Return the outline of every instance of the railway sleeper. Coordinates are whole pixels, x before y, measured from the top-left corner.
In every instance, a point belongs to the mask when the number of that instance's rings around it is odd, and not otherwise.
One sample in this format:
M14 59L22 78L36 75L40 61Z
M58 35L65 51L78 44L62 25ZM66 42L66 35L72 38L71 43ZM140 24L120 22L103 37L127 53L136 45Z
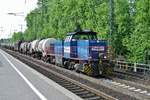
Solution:
M89 94L83 94L77 95L83 98L86 98L95 97L96 95L92 93L87 93Z
M68 84L66 85L62 85L67 88L75 87L77 86L72 84Z
M65 84L63 85L68 84L73 84L67 81L63 81L65 82L61 81L57 80L59 81L54 81L57 82L59 84Z
M86 90L84 89L81 89L77 90L72 90L73 93L84 92Z
M72 88L68 88L70 91L75 90L79 90L83 88L79 87L74 87Z
M52 79L58 82L68 82L66 80L57 78L58 77L49 77Z
M91 97L84 100L105 100L107 99L97 96L93 96L95 97Z
M90 92L88 91L84 91L75 93L77 95L84 94L88 94Z
M58 76L54 76L52 73L51 78L52 78L56 80L67 81L65 79L57 77Z
M61 84L62 86L70 88L68 87L72 88L70 87L74 88L72 87L77 87L77 86L69 83L67 84Z

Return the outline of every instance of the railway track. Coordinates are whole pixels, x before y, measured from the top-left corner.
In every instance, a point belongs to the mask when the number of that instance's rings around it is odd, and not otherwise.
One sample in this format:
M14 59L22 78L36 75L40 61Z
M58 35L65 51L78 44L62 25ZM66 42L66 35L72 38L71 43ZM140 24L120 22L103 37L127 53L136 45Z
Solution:
M125 80L137 83L141 84L148 85L150 84L150 77L141 75L134 73L126 72L118 71L114 71L112 76L108 78L116 79L114 78L116 78Z
M75 77L73 73L72 75L72 71L67 70L59 67L57 67L54 65L48 64L39 60L35 59L25 55L23 55L19 53L12 51L4 49L6 51L13 56L17 58L28 65L46 76L62 86L67 89L84 99L87 100L114 100L118 99L123 100L138 100L138 97L137 99L135 94L135 96L128 95L123 93L121 89L120 92L118 87L117 86L118 90L117 91L103 86L104 85L99 84L99 82L96 83L95 79L94 78L90 78L87 76L86 78L80 77L80 74L76 73L75 72L76 76ZM97 80L101 81L101 79L96 79ZM62 69L63 70L58 70L58 69ZM70 73L68 73L69 71ZM90 80L92 81L89 81ZM110 95L107 95L108 94Z
M59 73L49 69L48 67L41 66L41 64L37 63L34 61L30 59L27 58L29 57L22 57L19 53L19 55L7 50L4 51L6 51L13 56L17 58L25 63L38 71L54 81L63 87L67 89L73 93L77 95L83 99L86 100L118 100L118 99L104 93L93 88L87 86L79 82L69 78Z

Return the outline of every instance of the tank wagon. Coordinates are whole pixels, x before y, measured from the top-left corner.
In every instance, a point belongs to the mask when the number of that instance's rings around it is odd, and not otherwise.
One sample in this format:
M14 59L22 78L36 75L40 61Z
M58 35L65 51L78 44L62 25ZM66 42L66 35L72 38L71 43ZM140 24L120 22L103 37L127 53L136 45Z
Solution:
M27 42L26 53L26 54L31 55L30 49L31 47L31 42Z
M19 51L20 50L20 46L22 42L20 39L19 42L18 40L15 44L14 42L14 49L15 51Z
M22 53L27 54L27 50L28 42L22 42L20 45L19 51Z
M56 39L54 38L46 38L48 39L44 39L40 41L38 46L38 50L41 55L40 56L42 59L43 60L47 62L54 63L55 63L55 57L54 46Z
M35 40L31 42L30 47L30 52L31 56L36 57L38 58L40 54L38 50L38 47L40 40Z
M2 47L12 50L14 50L14 43L0 43L0 47Z

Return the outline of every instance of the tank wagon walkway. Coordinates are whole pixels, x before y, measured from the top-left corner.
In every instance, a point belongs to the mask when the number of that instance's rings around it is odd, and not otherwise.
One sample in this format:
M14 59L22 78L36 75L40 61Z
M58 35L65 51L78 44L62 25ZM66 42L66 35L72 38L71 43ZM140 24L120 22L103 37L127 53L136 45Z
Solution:
M0 51L0 100L81 100L81 98L80 98L64 88L60 86L51 80L47 78L41 74L36 71L32 69L28 66L11 56L5 52L1 50Z

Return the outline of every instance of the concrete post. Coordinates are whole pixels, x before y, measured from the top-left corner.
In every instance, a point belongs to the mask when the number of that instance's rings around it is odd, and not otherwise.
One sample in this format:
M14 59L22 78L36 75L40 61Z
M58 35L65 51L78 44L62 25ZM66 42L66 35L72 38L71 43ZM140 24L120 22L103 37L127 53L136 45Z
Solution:
M137 68L136 65L138 64L134 63L134 72L137 72Z

